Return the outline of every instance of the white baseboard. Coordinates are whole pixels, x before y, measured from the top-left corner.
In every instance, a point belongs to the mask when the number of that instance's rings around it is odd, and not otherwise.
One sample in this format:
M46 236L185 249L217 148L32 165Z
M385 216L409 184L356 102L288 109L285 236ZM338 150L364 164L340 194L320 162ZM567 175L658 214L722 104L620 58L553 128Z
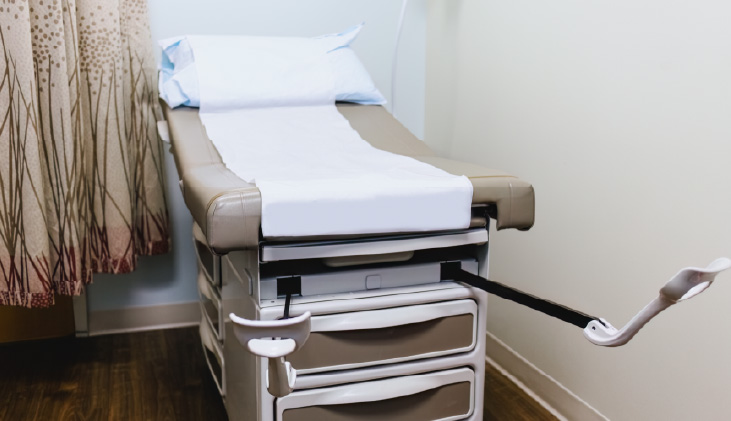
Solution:
M198 325L201 319L200 305L198 301L194 302L171 304L143 307L135 307L110 310L94 311L90 312L88 320L89 336L108 334L133 332L151 330L165 329Z
M487 362L494 366L518 386L555 416L561 420L604 421L610 420L564 386L520 355L495 336L487 332Z

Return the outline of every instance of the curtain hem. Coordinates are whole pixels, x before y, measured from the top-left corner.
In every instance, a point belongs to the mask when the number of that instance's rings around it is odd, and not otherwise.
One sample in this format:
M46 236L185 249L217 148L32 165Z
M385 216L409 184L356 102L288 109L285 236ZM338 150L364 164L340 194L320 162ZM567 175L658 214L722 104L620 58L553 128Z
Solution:
M52 306L54 303L54 293L53 291L38 293L31 293L20 291L0 291L0 305L8 305L25 307L30 308L43 308Z
M169 239L164 240L158 240L145 242L140 248L138 253L141 255L157 255L164 254L168 253L171 249L171 243Z

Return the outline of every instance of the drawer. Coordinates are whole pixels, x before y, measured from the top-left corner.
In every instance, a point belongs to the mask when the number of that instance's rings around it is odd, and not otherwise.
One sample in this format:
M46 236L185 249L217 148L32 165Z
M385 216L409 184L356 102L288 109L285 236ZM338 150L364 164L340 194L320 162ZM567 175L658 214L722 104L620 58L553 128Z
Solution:
M477 321L477 305L472 299L461 300L366 311L316 316L311 317L311 333L304 346L286 358L301 374L357 368L455 354L473 349L476 343Z
M221 347L208 323L203 319L201 321L199 330L203 347L205 358L219 392L223 396L225 396L225 375L225 367L223 353Z
M395 235L380 237L371 237L366 241L362 239L358 240L349 239L299 242L271 243L263 243L261 250L261 261L266 262L305 259L396 253L419 250L448 247L455 247L468 244L484 244L488 242L488 231L484 227L472 229L442 232L437 234L432 233Z
M434 284L442 282L441 275L441 261L434 262L423 262L408 264L363 266L352 269L344 269L324 271L317 271L313 273L293 273L300 277L300 295L304 297L310 297L318 295L339 294L351 292L403 287L428 284ZM260 298L273 300L284 296L278 293L278 276L269 274L267 269L275 264L269 264L262 271L260 286ZM478 263L475 258L469 259L460 259L462 263L462 268L477 275Z
M276 421L303 421L307 420L330 421L370 421L383 420L416 421L439 420L443 421L464 419L474 412L475 374L469 367L426 374L397 377L391 379L359 383L321 389L298 391L276 400Z
M215 268L216 262L220 258L212 253L208 247L205 237L200 227L195 222L193 225L193 240L199 268L201 268L210 283L215 286L219 286L216 280L218 275Z
M199 269L198 278L198 285L200 304L204 322L208 325L218 341L223 340L223 331L224 327L223 320L223 314L220 295L217 290L208 281L202 269Z
M254 253L247 251L235 251L221 257L222 273L222 284L227 285L232 282L237 282L242 285L249 295L254 295L255 277L247 267L253 267L258 269L258 264ZM250 265L247 260L254 260ZM252 259L252 253L254 256Z

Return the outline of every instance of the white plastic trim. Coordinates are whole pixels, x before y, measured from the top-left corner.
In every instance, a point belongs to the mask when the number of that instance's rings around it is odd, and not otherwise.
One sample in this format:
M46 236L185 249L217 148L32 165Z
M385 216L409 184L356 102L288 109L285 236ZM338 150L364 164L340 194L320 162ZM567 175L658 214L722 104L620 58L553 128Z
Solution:
M661 312L676 303L691 298L708 288L718 273L731 268L731 260L727 258L719 258L710 263L706 268L689 267L681 270L661 288L659 295L628 322L623 328L618 330L605 320L601 319L604 324L597 321L590 322L584 330L585 337L591 342L597 345L614 347L623 345L630 341L644 325Z
M452 247L467 244L479 244L488 242L488 232L483 228L476 228L468 231L455 233L411 238L402 238L386 239L379 241L365 241L305 243L292 243L285 245L277 245L263 246L261 250L261 259L265 262L270 261L349 256L396 253L400 252L445 247Z
M198 270L198 276L197 278L198 290L200 294L210 299L210 291L208 287L208 282L204 273L204 271L199 265Z
M206 322L202 320L199 329L203 347L211 351L215 356L221 371L221 378L220 383L214 372L212 364L208 357L208 355L204 353L205 359L213 378L217 388L222 397L226 395L225 368L223 353L210 327Z
M232 313L228 316L233 324L234 333L240 343L255 355L268 358L267 381L267 388L270 394L278 397L285 396L292 392L297 373L290 363L286 362L284 357L299 349L306 341L310 333L310 313L306 312L300 316L281 320L250 320L238 317Z
M279 358L291 354L296 349L296 342L291 339L270 340L260 339L250 339L247 345L248 350L252 353L256 355L268 358Z
M339 405L366 402L375 402L405 396L409 396L450 384L465 382L469 382L471 387L470 400L470 410L468 414L444 418L439 421L448 421L467 418L474 410L474 372L466 368L445 371L421 375L406 376L383 380L366 382L322 389L315 389L299 391L277 400L277 411L280 420L285 410L304 407L328 405Z
M199 269L198 281L199 292L208 299L214 302L214 304L219 310L221 307L221 300L218 293L214 288L208 281L207 278L202 269Z
M324 294L320 296L313 296L292 298L291 311L295 315L309 310L314 314L323 314L363 310L358 307L348 305L356 300L378 297L389 300L387 297L401 297L424 292L425 290L432 291L438 291L442 294L448 294L443 300L471 297L460 290L472 289L454 281L392 288L358 291L346 294ZM266 318L271 319L273 313L275 318L281 316L285 298L261 300L260 307L268 313ZM385 305L383 307L394 307Z
M350 330L361 330L391 327L423 322L440 318L468 314L473 314L472 342L468 346L395 358L319 367L297 370L302 375L338 370L338 371L362 368L377 365L402 363L410 361L446 356L470 351L475 348L477 341L477 326L479 317L476 303L470 299L465 300L392 308L380 310L370 310L353 313L319 316L313 317L311 321L313 332L320 332ZM320 317L329 319L324 326L318 325ZM349 319L343 323L338 322L338 318ZM314 326L322 327L326 329L320 330Z
M203 264L202 259L198 250L198 247L194 245L194 249L199 270L200 274L201 272L205 278L211 285L215 284L212 277L215 275L209 273L205 270L205 266ZM198 241L198 240L194 237L194 241Z
M218 340L223 340L223 336L224 324L221 299L219 295L212 285L208 282L203 270L199 266L198 285L199 294L201 299L200 306L201 304L201 312L206 322L215 334ZM211 319L209 318L204 306L203 301L204 297L213 303L216 310L216 316L219 327L217 331Z
M287 319L275 320L250 320L239 317L232 313L229 316L232 322L242 326L252 327L257 329L278 328L295 325L305 320L310 317L310 313L308 312L299 316Z

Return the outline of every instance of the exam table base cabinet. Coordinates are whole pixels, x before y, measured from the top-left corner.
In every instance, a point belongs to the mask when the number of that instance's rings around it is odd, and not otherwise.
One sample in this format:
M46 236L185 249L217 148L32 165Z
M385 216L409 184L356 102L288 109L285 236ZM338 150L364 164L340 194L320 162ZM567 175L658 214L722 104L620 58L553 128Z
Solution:
M232 312L241 317L256 320L277 320L283 315L283 298L262 298L260 276L262 263L259 250L238 251L217 257L207 246L199 228L194 226L194 239L199 257L199 285L202 307L201 335L206 358L231 420L369 420L374 419L433 420L482 420L486 293L451 282L435 282L419 283L418 279L396 288L381 288L296 297L292 300L291 315L312 312L312 332L305 346L287 358L298 371L293 394L276 399L267 392L267 361L250 353L236 340L231 323L226 316ZM460 252L468 249L474 273L487 275L487 246L483 244L462 244ZM377 265L371 265L373 271L382 273L400 265ZM342 269L344 275L353 268L344 267L328 271L329 280Z

